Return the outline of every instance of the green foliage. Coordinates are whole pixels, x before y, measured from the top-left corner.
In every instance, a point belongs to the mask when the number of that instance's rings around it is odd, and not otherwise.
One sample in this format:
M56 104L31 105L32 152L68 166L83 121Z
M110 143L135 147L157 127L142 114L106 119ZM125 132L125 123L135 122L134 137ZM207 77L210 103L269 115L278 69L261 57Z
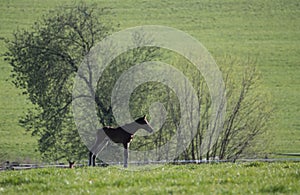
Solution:
M20 30L14 33L13 39L7 41L8 52L5 53L5 60L9 62L13 69L12 72L13 81L16 87L23 89L25 94L27 94L34 108L30 108L26 115L20 122L26 129L39 137L39 150L47 160L57 160L61 158L65 158L71 160L72 158L79 159L85 154L86 149L80 141L73 119L70 108L72 101L72 96L73 78L83 57L87 54L96 43L110 33L112 29L111 25L103 24L99 17L106 14L106 10L80 4L76 6L60 8L54 11L50 11L41 21L35 23L31 30Z
M35 194L39 194L43 193L48 194L84 194L88 193L95 194L118 194L126 192L132 194L217 194L261 194L268 193L295 194L299 193L299 179L294 175L299 174L300 164L291 162L287 163L259 163L259 166L252 166L253 163L242 163L234 164L230 163L218 164L164 165L142 171L130 171L112 166L105 168L87 168L87 167L71 169L57 169L53 168L37 169L22 171L11 171L1 172L0 183L0 193L9 194L25 194L30 193Z

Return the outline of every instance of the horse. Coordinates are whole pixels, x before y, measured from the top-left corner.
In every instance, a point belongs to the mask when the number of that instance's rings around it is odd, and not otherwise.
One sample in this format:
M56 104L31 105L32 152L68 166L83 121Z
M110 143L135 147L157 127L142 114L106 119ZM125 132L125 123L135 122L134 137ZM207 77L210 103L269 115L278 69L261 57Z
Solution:
M108 143L109 139L115 143L120 143L123 145L124 149L124 167L125 169L128 165L128 161L129 151L128 151L130 143L133 139L134 135L139 129L143 129L150 133L154 131L148 122L145 115L128 124L118 127L115 128L107 126L102 128L97 131L96 135L96 139L89 153L89 166L95 166L95 160L98 153L101 152Z

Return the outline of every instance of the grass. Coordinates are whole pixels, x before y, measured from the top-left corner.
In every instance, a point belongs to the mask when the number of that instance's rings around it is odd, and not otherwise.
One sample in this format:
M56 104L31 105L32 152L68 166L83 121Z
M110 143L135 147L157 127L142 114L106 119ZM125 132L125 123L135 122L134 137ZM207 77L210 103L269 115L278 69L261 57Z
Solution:
M130 171L112 166L104 168L93 168L87 167L71 169L57 169L53 168L37 169L22 171L8 171L0 173L0 194L81 194L166 194L267 194L272 193L283 194L295 194L299 193L300 169L300 163L262 163L255 162L251 163L231 164L233 163L215 164L185 165L165 165L146 171Z
M274 101L275 113L270 128L273 141L270 151L274 153L280 153L299 152L300 144L300 114L299 110L300 82L299 66L300 62L300 2L292 0L255 0L251 1L241 0L229 0L225 1L217 0L212 1L206 0L200 1L192 0L187 2L179 0L167 1L144 1L125 0L121 1L96 1L99 5L111 7L115 15L116 21L120 23L120 29L140 25L153 24L170 26L185 31L199 40L211 53L216 59L220 59L225 55L230 55L238 59L245 59L249 58L257 61L257 65L262 73L265 87L272 94ZM29 134L24 134L24 129L18 126L18 120L24 113L29 104L19 90L14 88L9 77L10 66L0 59L0 160L15 159L34 159L39 157L35 151L37 143ZM70 1L54 1L18 0L12 1L4 0L0 6L0 36L9 38L14 30L21 28L29 28L31 24L50 9ZM4 43L0 41L0 53L5 51Z

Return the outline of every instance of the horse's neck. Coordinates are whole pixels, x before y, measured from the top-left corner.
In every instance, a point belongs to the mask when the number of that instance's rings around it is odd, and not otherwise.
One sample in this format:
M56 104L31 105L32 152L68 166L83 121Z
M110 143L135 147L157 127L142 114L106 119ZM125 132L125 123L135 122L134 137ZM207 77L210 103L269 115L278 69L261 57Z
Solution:
M136 122L132 122L132 123L127 124L123 126L122 125L122 129L123 129L129 133L131 134L135 134L138 129L140 128L137 124Z

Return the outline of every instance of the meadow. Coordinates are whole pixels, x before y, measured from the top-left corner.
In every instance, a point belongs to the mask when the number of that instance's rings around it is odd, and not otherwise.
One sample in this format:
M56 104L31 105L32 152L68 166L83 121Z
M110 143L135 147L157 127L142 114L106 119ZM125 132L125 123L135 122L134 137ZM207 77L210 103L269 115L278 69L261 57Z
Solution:
M60 169L54 168L36 169L20 171L12 171L0 172L0 194L99 194L273 194L296 194L300 192L300 163L262 163L255 162L251 163L236 163L185 165L164 165L142 171L131 171L113 166L102 168L96 168L84 167L72 169Z
M255 0L251 1L243 0L229 0L225 1L217 0L211 1L207 0L199 1L194 0L186 1L177 0L167 1L144 1L125 0L121 1L87 1L96 2L101 6L111 8L116 23L120 24L119 30L134 26L152 24L169 26L185 31L200 41L217 60L230 55L233 59L244 60L250 59L255 62L262 74L265 90L270 92L273 98L274 114L269 126L272 143L269 150L270 153L299 152L300 144L300 105L299 101L300 95L300 65L300 2L292 0ZM11 82L10 75L11 68L1 58L0 65L0 161L6 160L39 161L39 154L35 151L37 147L36 139L18 125L18 121L30 105L25 96L21 95L22 91L16 89ZM74 2L65 0L61 1L56 0L52 1L20 0L11 1L3 0L0 6L0 38L12 38L12 32L18 29L28 29L41 15L46 14L48 10L64 4ZM52 174L75 174L74 170L55 170ZM102 175L101 171L117 174L119 170L108 169L96 171L98 175ZM5 44L0 39L0 53L5 52ZM84 175L84 171L93 172L88 169L75 170ZM201 178L211 186L215 181L211 181ZM39 174L36 170L23 173ZM236 187L236 183L222 181ZM47 171L51 175L53 171L43 170L47 176ZM33 185L38 185L40 180L36 180ZM22 174L20 173L10 172L4 174ZM178 169L178 167L174 168L169 167L165 169ZM162 174L157 173L157 177L162 177ZM140 175L145 181L147 177ZM173 189L171 181L169 189ZM193 165L186 169L192 169ZM180 192L181 188L175 188ZM243 190L242 186L237 189ZM153 178L153 185L156 184ZM199 172L203 172L200 167ZM41 186L45 186L42 181ZM59 186L64 187L63 183Z

